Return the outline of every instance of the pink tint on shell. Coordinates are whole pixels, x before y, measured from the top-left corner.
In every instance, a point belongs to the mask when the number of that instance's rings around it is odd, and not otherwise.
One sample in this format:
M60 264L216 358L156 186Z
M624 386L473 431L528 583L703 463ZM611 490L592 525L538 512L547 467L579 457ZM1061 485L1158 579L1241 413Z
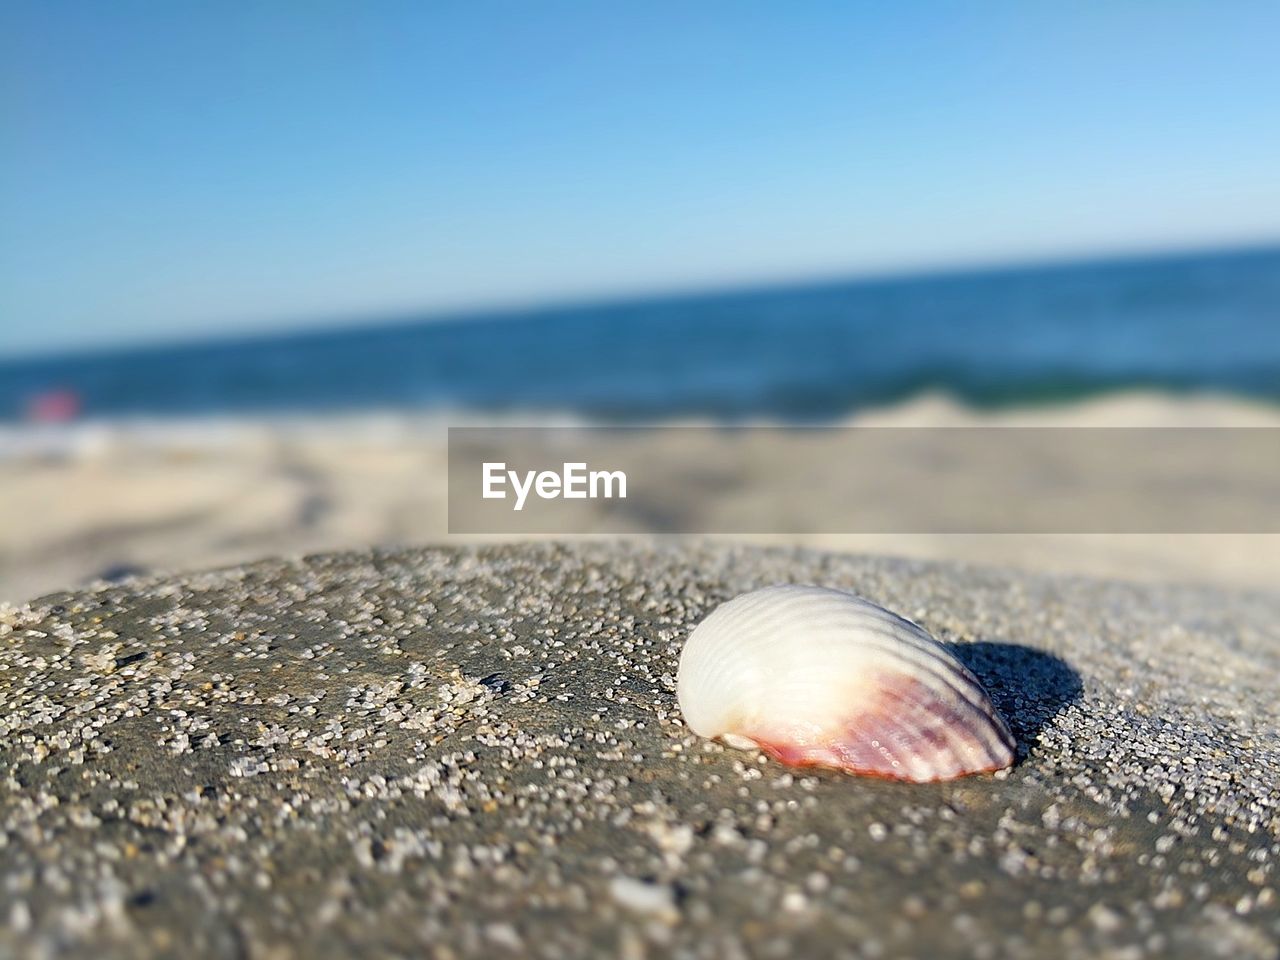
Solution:
M854 774L908 782L932 782L999 770L1011 765L1014 758L1014 740L1003 722L964 702L958 707L937 696L927 685L906 676L894 676L878 688L876 699L825 735L799 736L783 731L765 729L747 734L766 754L786 765L831 768Z

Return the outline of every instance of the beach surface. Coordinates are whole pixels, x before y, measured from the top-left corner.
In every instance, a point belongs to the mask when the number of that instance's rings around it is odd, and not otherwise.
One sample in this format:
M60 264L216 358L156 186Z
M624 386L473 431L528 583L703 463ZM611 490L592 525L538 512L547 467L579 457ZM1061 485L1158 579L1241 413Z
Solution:
M30 957L657 957L1277 957L1280 917L1276 862L1280 854L1280 598L1266 592L1137 584L970 566L746 545L533 544L332 554L57 594L0 613L0 765L8 785L0 801L0 955ZM690 629L725 598L774 582L811 582L855 591L920 622L976 671L1018 737L1018 761L1010 771L941 784L909 785L792 768L695 738L683 725L673 692L677 658Z
M401 414L249 419L91 422L58 428L11 427L0 430L0 600L21 601L45 592L141 572L178 571L326 550L465 541L447 532L447 425L487 424L476 417ZM825 549L987 563L1151 582L1201 582L1280 589L1280 536L1261 534L832 534L816 533L748 537L759 543L809 545ZM938 395L860 414L847 423L891 427L984 426L1279 427L1280 409L1222 397L1130 393L1059 407L981 413ZM738 509L738 515L721 518L721 527L758 530L762 511L786 512L789 504L758 498L726 506L704 497L700 509ZM772 489L770 475L782 468L773 458L755 459L744 485Z

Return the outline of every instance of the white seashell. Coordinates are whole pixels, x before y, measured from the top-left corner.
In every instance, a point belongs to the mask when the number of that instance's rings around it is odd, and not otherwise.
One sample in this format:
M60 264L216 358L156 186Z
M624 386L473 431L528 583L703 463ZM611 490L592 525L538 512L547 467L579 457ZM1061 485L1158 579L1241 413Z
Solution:
M757 747L784 763L828 767L898 780L930 782L1001 769L1014 762L1014 738L975 676L921 627L862 598L840 591L811 586L781 585L753 591L721 604L693 631L682 652L677 677L677 698L689 728L698 734L744 750Z

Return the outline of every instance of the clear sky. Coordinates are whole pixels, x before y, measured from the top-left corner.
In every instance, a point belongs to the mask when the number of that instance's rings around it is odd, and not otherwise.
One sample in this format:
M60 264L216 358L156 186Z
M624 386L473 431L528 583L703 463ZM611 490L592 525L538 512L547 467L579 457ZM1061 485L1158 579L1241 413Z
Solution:
M200 3L3 1L0 11L0 353L194 336L443 310L1123 250L1199 247L1280 239L1280 3L1211 2L770 3L344 2Z

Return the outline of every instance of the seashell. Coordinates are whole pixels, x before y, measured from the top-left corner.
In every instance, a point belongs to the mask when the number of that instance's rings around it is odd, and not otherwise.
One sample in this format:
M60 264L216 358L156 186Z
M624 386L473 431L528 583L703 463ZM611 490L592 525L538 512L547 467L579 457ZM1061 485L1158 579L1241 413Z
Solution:
M720 605L693 631L682 652L677 675L677 698L689 728L698 734L741 749L758 748L786 764L828 767L896 780L930 782L1001 769L1013 763L1015 742L1009 729L972 673L920 626L853 594L814 586L781 585L753 591Z

